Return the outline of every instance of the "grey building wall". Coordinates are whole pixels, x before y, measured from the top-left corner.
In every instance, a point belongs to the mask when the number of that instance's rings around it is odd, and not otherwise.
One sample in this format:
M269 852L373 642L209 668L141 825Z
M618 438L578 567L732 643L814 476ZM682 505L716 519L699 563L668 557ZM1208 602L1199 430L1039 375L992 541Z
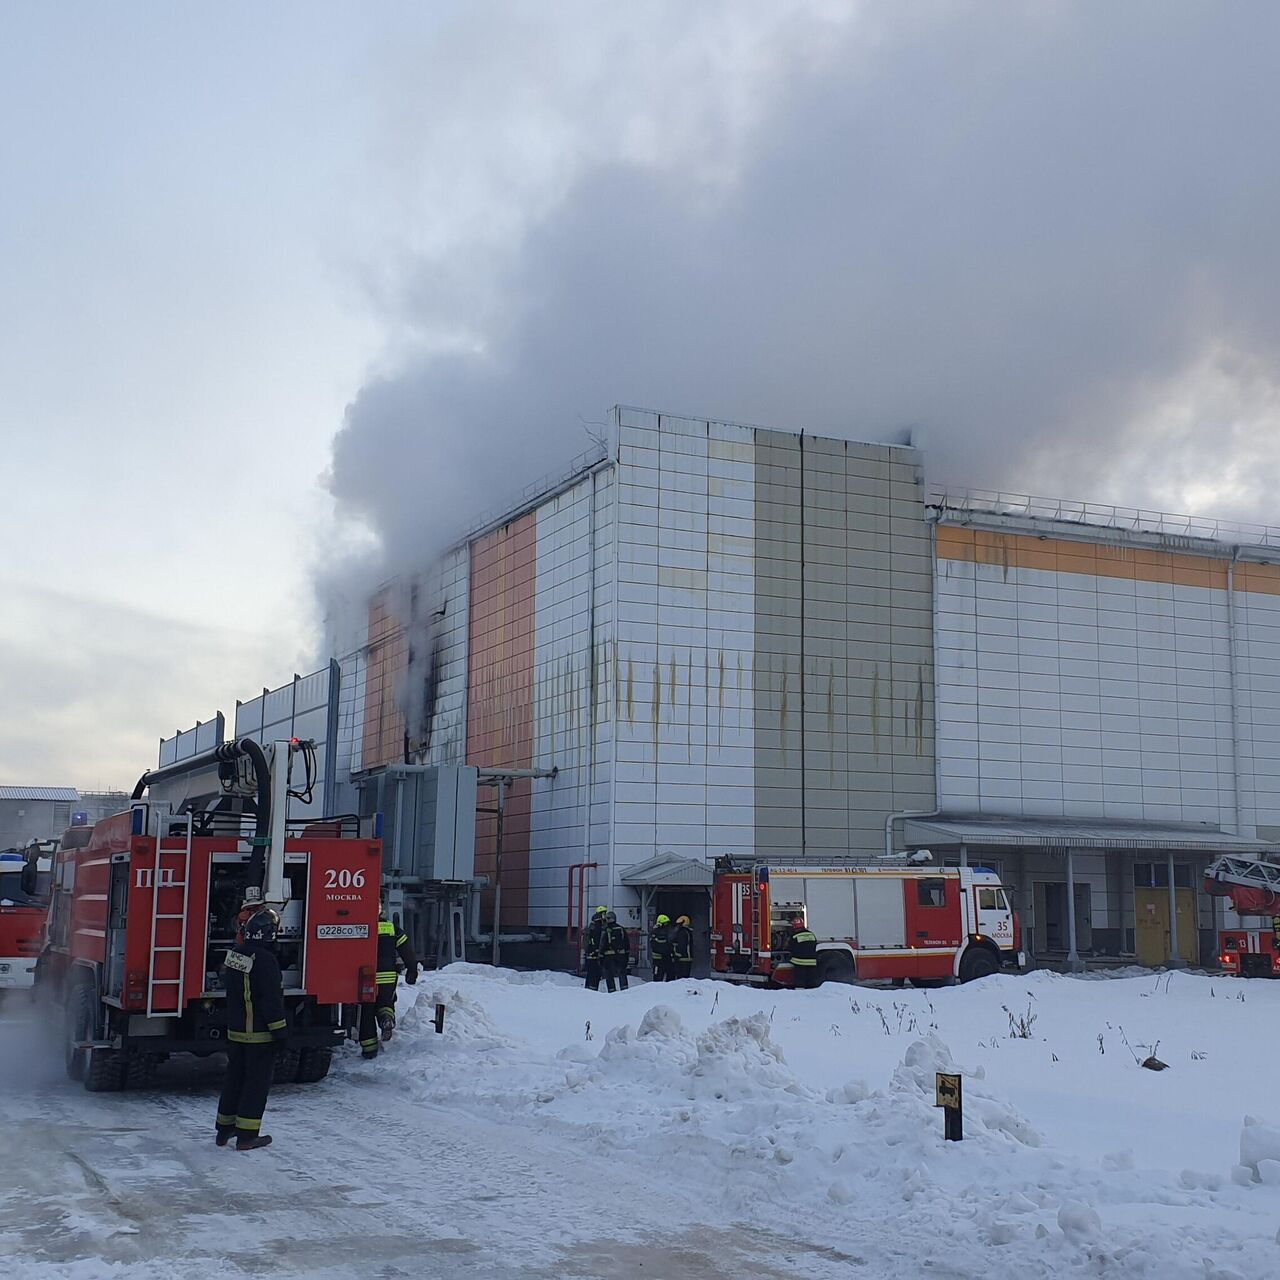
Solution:
M68 801L51 801L27 799L0 799L0 849L20 847L32 839L51 839L61 837L69 822L73 805Z
M882 849L885 817L895 810L932 808L935 802L933 672L932 550L915 450L758 430L756 434L756 687L755 691L756 851L789 856L840 854L874 855Z

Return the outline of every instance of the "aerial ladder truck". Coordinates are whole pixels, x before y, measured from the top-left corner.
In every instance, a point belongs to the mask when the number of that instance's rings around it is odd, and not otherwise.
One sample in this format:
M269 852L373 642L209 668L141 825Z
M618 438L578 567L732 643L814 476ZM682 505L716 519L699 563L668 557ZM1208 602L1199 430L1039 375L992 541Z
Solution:
M1204 889L1210 895L1229 899L1232 908L1239 916L1260 918L1259 923L1221 931L1219 937L1219 962L1224 973L1245 977L1280 977L1280 864L1246 856L1232 854L1222 856L1206 869Z

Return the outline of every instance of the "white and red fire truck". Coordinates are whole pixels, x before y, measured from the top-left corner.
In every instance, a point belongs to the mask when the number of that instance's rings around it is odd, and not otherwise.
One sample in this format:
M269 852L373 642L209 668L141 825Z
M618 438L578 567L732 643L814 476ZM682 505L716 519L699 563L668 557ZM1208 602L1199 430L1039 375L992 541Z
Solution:
M935 985L955 979L964 982L1025 965L1020 924L996 873L982 868L869 867L861 865L774 865L723 860L717 865L713 888L712 969L727 979L750 983L791 985L793 972L782 960L791 921L799 917L818 938L818 981L911 980L917 985Z
M272 906L281 917L278 945L290 1036L276 1056L276 1080L319 1081L328 1071L333 1048L355 1024L359 1003L375 995L382 842L362 833L354 816L300 824L286 818L293 756L310 744L275 743L273 761L253 740L241 739L184 762L142 775L130 809L96 824L81 848L61 849L56 856L46 942L37 967L37 993L46 998L60 1028L68 1074L94 1092L145 1084L156 1064L174 1052L213 1053L225 1045L226 1017L220 970L247 904ZM143 801L147 789L176 778L214 793L175 815L170 804Z
M48 905L54 842L44 842L17 849L0 852L0 991L22 990L32 988Z
M1219 962L1224 974L1245 977L1280 977L1280 865L1265 860L1226 854L1208 867L1205 874L1205 891L1212 896L1229 898L1234 911L1241 916L1256 918L1256 923L1241 922L1240 927L1221 931L1219 938Z

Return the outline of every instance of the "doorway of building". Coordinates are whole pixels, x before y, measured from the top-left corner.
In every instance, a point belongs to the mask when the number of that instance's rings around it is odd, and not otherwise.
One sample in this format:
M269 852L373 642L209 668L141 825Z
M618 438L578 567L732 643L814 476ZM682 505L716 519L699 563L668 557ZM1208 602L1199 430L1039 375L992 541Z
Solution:
M654 891L652 915L667 914L673 923L682 915L689 915L693 936L693 977L710 977L710 898L707 890L699 888L658 888ZM651 918L641 922L646 934L652 922Z
M1139 964L1150 967L1158 967L1166 964L1170 956L1170 925L1168 888L1134 887L1136 952ZM1199 965L1199 942L1196 917L1195 891L1191 888L1175 887L1179 957L1192 966Z
M1037 882L1036 887L1039 950L1048 953L1067 953L1070 948L1070 933L1067 909L1067 885L1063 882ZM1081 955L1092 952L1091 885L1087 883L1076 883L1074 887L1077 950Z

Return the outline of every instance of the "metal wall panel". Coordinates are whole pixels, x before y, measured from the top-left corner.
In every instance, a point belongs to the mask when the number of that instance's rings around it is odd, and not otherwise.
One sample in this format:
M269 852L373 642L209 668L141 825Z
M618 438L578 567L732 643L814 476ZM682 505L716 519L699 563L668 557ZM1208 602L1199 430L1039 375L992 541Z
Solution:
M290 798L290 815L298 817L321 816L333 812L338 713L341 688L341 668L336 661L307 676L295 676L293 681L245 702L236 702L235 737L250 737L264 745L293 738L313 740L315 744L316 764L312 804L306 805L296 798ZM300 781L295 772L295 785Z
M164 767L209 751L225 742L225 719L222 712L217 712L212 720L197 723L192 729L177 732L169 739L162 738L159 743L158 766Z

